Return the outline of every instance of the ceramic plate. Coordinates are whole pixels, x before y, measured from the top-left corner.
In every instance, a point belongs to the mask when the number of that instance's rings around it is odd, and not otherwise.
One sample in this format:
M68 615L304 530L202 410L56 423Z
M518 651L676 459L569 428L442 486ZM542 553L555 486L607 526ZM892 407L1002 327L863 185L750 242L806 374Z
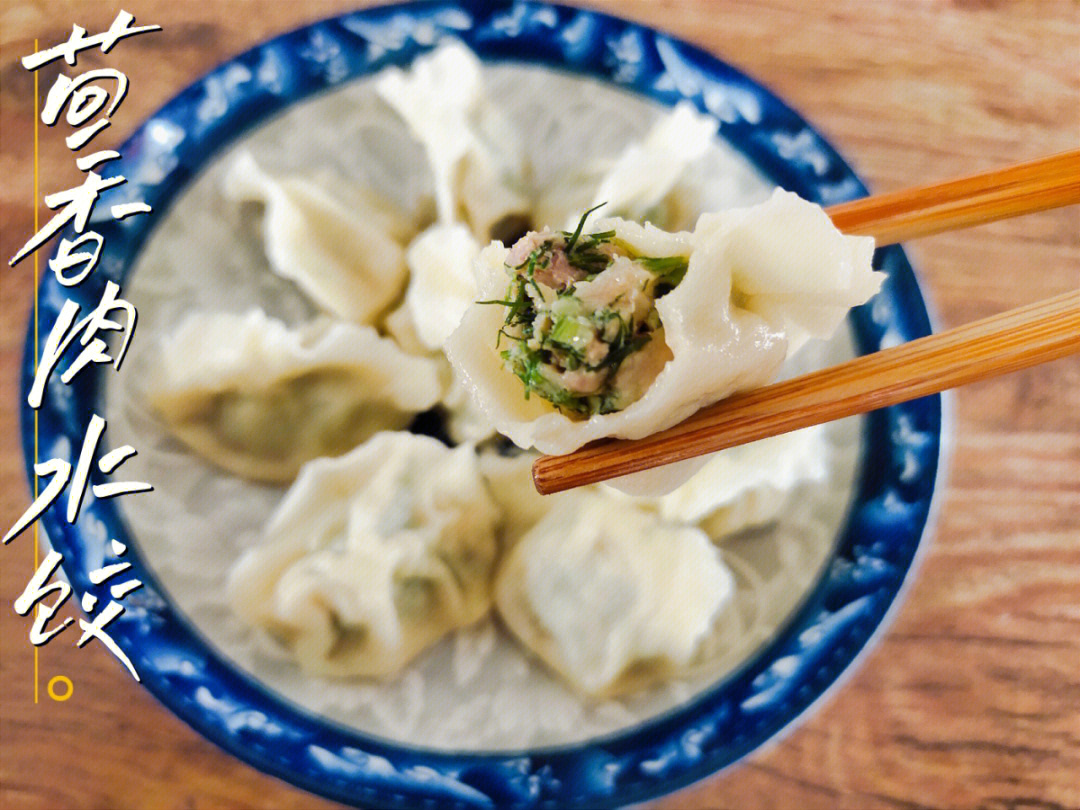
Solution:
M603 736L544 749L470 753L414 747L336 724L265 687L208 642L163 588L124 519L120 502L88 499L75 527L65 522L61 509L47 512L42 522L77 593L90 592L107 601L105 588L90 584L88 572L113 559L108 540L115 538L132 548L125 557L146 586L123 600L127 610L109 629L134 662L146 686L175 713L223 749L267 772L326 797L367 807L536 808L601 808L642 801L679 788L740 759L791 725L844 674L883 625L912 567L930 516L940 460L942 413L940 397L932 397L870 414L862 424L859 471L852 501L831 555L815 585L768 642L726 676L651 719ZM101 206L143 199L155 208L151 216L93 224L107 241L101 263L82 285L68 290L47 274L39 290L40 323L52 324L67 297L92 308L110 279L123 285L152 232L196 176L246 133L304 102L390 65L406 65L447 36L466 42L488 64L527 65L594 80L667 106L685 98L721 122L721 137L768 179L824 206L864 195L867 191L843 160L804 120L764 88L710 54L643 26L589 11L531 2L464 3L434 2L381 7L335 17L273 39L225 63L187 88L144 124L123 147L113 171L129 182L103 197ZM900 247L879 250L875 264L889 275L883 290L871 303L851 313L850 328L860 354L928 334L931 326L916 279ZM92 412L105 413L106 369L81 373L66 387L55 373L39 417L40 458L62 457L74 462ZM35 349L30 325L23 371L24 396L30 385ZM24 410L23 441L30 473L34 454L32 422Z

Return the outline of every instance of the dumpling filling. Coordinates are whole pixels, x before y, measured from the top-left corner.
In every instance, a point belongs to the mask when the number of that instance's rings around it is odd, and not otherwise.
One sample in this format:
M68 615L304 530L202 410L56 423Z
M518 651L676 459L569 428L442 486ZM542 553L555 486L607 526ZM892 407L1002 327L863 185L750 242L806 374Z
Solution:
M510 342L500 353L505 366L524 383L526 399L534 392L574 419L618 411L639 400L672 354L665 342L656 300L674 288L687 272L688 256L648 257L639 253L612 230L583 234L587 211L573 233L546 229L529 232L512 246L504 262L511 279L505 298L481 303L505 305L507 312L497 343Z

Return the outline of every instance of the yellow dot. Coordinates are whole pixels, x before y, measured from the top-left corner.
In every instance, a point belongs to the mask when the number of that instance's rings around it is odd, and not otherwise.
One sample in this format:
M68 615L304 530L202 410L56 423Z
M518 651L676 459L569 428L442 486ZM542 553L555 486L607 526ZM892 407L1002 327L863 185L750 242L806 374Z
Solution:
M50 698L57 702L61 702L65 701L71 697L73 693L73 686L72 681L66 676L58 675L53 677L48 681L47 688L47 692ZM59 693L55 690L58 683L65 685L63 693Z

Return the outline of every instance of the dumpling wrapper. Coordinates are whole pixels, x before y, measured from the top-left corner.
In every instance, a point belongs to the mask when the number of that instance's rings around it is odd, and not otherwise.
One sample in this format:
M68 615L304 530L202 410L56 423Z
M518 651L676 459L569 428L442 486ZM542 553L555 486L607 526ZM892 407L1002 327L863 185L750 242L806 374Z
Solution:
M530 207L523 192L526 170L523 150L516 132L499 112L484 96L480 61L466 45L454 40L415 60L408 70L389 68L375 82L376 92L402 117L418 141L424 146L432 170L438 224L446 225L466 221L478 239L488 240L509 222L524 219Z
M298 175L277 179L259 167L252 154L243 151L234 158L225 175L222 191L229 200L258 202L264 205L262 230L267 258L274 273L293 281L321 309L346 320L373 324L400 294L406 282L405 253L393 234L408 233L404 225L387 207L379 208L374 201L364 206L356 195L348 208L328 195L323 189Z
M466 444L452 450L431 437L398 432L379 434L350 453L337 459L319 459L306 465L269 520L260 543L242 556L230 573L227 588L230 606L246 623L265 630L288 647L304 671L325 676L389 676L452 629L474 623L490 610L498 512L480 477L474 449Z
M853 307L864 304L878 292L887 275L872 269L874 242L872 237L847 236L838 231L822 208L778 188L769 200L757 206L703 215L695 227L695 242L705 248L719 249L730 269L733 292L743 297L740 306L780 326L787 337L789 357L812 339L829 339Z
M656 302L670 358L641 398L623 410L574 421L537 395L526 401L520 380L504 368L494 340L503 322L503 307L473 303L446 344L447 356L497 430L522 448L534 448L546 454L565 454L601 437L639 439L677 424L704 406L772 381L785 358L811 337L829 338L850 307L866 302L879 288L885 275L872 270L873 238L843 236L818 206L778 189L767 202L752 207L701 216L694 232L671 233L619 219L597 220L589 229L594 232L614 229L617 237L643 256L689 256L688 270L679 285ZM708 461L706 456L613 480L611 484L632 495L663 495L686 481ZM504 265L508 249L495 243L482 251L477 268L481 299L501 298L509 281Z
M590 695L609 696L637 688L691 665L720 613L734 595L734 578L705 534L695 527L666 523L654 514L621 499L594 493L577 494L544 517L513 547L499 567L495 588L496 607L512 633L578 689Z
M147 385L147 397L170 431L198 454L230 472L250 479L282 483L291 480L306 461L347 452L380 430L405 428L415 414L433 406L443 393L438 364L432 359L406 354L392 339L380 337L372 327L322 319L294 329L256 309L246 313L198 312L189 315L161 344L153 374Z

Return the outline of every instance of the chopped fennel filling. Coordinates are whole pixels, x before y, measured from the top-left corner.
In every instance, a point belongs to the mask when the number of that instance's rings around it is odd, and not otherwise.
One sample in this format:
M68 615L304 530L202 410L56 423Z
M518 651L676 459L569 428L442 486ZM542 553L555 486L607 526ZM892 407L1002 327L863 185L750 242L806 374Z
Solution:
M644 257L616 236L615 231L582 233L589 211L582 216L574 232L530 231L512 246L504 263L511 278L505 299L479 303L504 305L508 311L497 340L504 366L523 382L526 400L534 393L551 402L559 411L575 419L622 410L640 398L671 356L654 302L675 287L687 272L688 256Z

